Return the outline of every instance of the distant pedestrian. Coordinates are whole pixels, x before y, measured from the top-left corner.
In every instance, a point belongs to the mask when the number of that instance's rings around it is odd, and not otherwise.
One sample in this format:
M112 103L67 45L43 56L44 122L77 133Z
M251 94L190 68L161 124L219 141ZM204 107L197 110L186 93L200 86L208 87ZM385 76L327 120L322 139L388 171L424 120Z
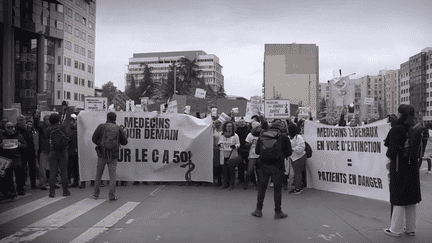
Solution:
M410 236L414 236L416 227L416 206L421 200L421 195L417 153L420 145L420 137L415 134L413 129L415 112L414 106L403 104L398 107L398 115L386 137L384 145L388 147L386 155L390 160L389 174L390 186L390 202L392 206L391 224L389 228L384 230L384 234L399 237L404 233Z
M251 215L258 217L262 217L262 211L265 194L270 177L274 184L274 195L275 213L274 218L279 219L286 218L287 214L283 213L281 209L282 195L282 185L284 177L284 159L292 155L291 144L289 138L283 133L284 127L281 122L273 122L271 125L269 130L262 132L257 141L255 153L260 156L258 163L259 189L258 192L256 209Z
M108 112L107 115L107 119L106 123L100 124L96 129L92 136L92 140L95 145L96 143L97 161L97 165L94 190L93 196L96 200L99 197L101 180L105 166L107 165L109 173L110 180L109 187L109 200L114 201L118 199L115 195L116 187L116 173L117 161L119 150L120 145L126 145L128 142L127 137L124 131L116 124L116 120L117 116L115 112Z

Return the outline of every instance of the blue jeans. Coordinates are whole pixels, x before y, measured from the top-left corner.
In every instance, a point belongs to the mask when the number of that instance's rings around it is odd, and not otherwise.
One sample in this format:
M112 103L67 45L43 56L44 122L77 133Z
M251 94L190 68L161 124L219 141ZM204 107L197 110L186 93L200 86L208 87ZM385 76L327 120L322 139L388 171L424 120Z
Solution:
M273 182L274 186L274 196L275 212L281 212L282 191L282 187L284 176L284 166L264 164L259 162L257 172L258 170L259 182L259 187L257 199L257 209L262 210L266 191L269 180L271 178Z
M114 199L115 197L116 185L116 175L117 159L110 159L98 158L97 164L96 179L95 177L94 195L98 197L100 193L100 189L101 179L104 171L105 165L107 165L110 179L109 190L109 199Z

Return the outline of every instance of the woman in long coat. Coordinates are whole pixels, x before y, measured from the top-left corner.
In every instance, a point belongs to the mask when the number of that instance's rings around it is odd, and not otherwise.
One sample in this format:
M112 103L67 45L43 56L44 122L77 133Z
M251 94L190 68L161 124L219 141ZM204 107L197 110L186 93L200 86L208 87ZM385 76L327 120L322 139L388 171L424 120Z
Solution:
M416 155L415 152L419 146L419 142L417 143L413 129L415 112L414 107L410 105L403 104L398 107L398 117L394 122L385 140L385 144L388 148L386 155L390 160L390 202L393 206L393 210L391 220L391 225L389 229L385 229L384 232L389 235L399 237L404 231L407 235L414 236L416 225L416 204L421 201L421 196L419 174ZM404 155L404 145L408 135L409 141L409 155Z

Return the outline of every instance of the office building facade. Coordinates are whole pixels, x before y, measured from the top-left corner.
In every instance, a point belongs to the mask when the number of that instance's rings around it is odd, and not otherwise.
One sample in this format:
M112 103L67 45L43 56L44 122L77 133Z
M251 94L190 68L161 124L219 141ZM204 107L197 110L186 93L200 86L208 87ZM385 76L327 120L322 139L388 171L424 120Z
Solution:
M286 99L295 104L301 104L301 106L307 106L311 107L312 114L315 118L318 109L320 96L318 88L319 78L319 49L317 45L313 44L294 44L265 44L264 63L264 74L263 93L264 99Z
M201 77L204 81L206 85L210 85L213 90L217 91L224 87L224 77L222 73L222 67L220 64L219 58L213 54L208 54L200 49L196 51L161 52L145 53L134 53L132 58L129 59L129 64L127 67L127 72L126 77L133 76L134 80L137 81L144 79L144 70L146 65L150 68L153 82L161 84L167 80L170 67L176 63L179 63L180 58L186 58L192 61L196 59L196 63L201 71Z
M0 0L0 5L2 9L0 17L0 32L3 37L1 41L1 51L2 57L0 81L0 87L2 95L1 102L1 108L10 108L13 103L20 103L22 113L26 115L33 113L36 109L51 110L65 100L70 101L70 105L83 108L84 103L81 95L76 95L77 99L74 99L74 93L90 96L94 96L94 88L88 88L88 83L74 87L68 86L68 74L72 80L76 77L82 81L94 81L94 68L91 73L84 73L83 66L90 65L94 67L94 28L96 7L94 0L77 0L45 1L39 0L19 1ZM76 61L81 64L81 71L68 69L68 63L72 65ZM77 38L68 36L72 33L80 33ZM77 52L73 52L76 45L83 48L76 48ZM89 58L87 50L93 52L89 55L93 58ZM88 42L90 36L92 41Z

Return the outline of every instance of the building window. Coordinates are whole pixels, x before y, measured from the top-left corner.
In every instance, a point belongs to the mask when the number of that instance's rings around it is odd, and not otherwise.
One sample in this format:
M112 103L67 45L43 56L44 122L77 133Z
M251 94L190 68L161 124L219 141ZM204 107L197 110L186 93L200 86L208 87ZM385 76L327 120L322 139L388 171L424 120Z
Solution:
M78 69L79 69L79 62L78 61L74 61L74 67Z
M81 101L84 101L85 99L85 98L84 94L81 94Z
M81 79L81 85L84 86L85 86L85 79Z
M61 65L61 56L58 56L58 65Z
M67 83L71 83L71 75L67 75Z
M71 100L71 94L68 90L66 93L66 99Z
M61 91L59 90L57 90L57 99L61 99Z
M67 7L66 14L66 15L70 17L71 19L72 17L72 9L68 8Z
M78 100L78 94L76 93L74 93L74 99L75 101Z
M63 22L61 21L55 21L55 27L58 29L63 30L64 29L63 24Z
M79 83L78 77L74 76L74 84L78 85Z
M90 20L89 22L89 25L88 25L90 29L94 29L94 22L93 24Z
M81 70L84 71L85 71L85 63L81 63Z
M61 82L61 73L58 73L57 76L57 82Z
M63 11L63 5L59 4L56 4L56 9L58 12L63 13L64 9Z

